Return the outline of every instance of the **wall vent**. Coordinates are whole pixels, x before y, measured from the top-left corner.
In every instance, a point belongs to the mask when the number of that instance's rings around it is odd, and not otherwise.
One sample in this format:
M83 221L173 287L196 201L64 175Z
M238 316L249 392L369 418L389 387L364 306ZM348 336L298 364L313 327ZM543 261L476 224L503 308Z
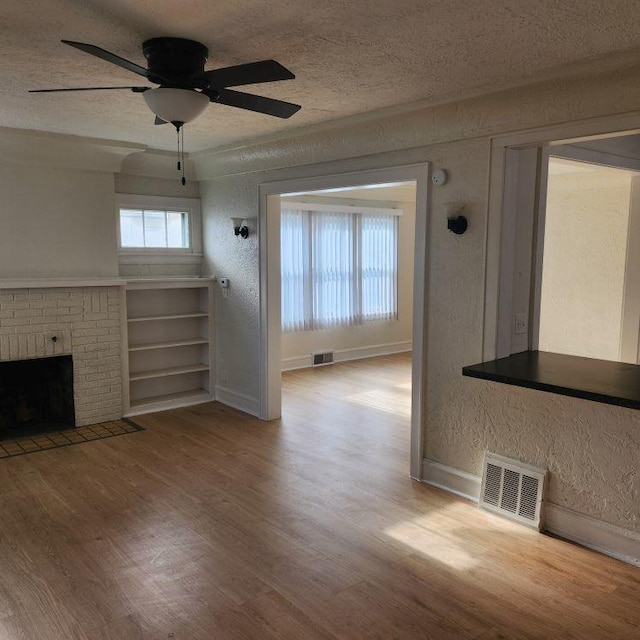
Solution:
M312 354L312 362L313 366L320 366L334 363L334 351L330 351L326 352Z
M481 490L479 503L480 507L539 530L542 528L542 507L546 470L531 466L516 460L509 459L486 451L484 463Z

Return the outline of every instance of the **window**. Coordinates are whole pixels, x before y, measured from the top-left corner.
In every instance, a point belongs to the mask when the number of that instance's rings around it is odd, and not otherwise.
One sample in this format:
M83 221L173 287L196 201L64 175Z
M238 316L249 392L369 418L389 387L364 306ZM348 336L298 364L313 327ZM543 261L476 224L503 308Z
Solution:
M187 212L120 208L120 225L121 247L126 248L176 248L189 249L189 217Z
M117 221L119 257L121 263L164 263L171 262L194 263L202 260L199 200L190 198L176 198L156 196L128 195L120 194L117 203Z
M381 209L382 213L346 212L337 207L288 203L291 208L281 210L282 327L284 331L300 331L361 324L368 321L397 319L397 243L398 234L397 211Z

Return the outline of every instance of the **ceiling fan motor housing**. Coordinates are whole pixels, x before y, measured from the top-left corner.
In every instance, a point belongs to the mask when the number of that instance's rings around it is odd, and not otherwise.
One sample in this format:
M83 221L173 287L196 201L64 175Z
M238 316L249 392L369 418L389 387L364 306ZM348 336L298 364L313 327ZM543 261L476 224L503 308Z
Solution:
M147 40L143 43L143 53L148 63L148 68L151 77L157 74L157 79L150 77L151 80L163 86L178 88L191 89L195 88L204 89L208 88L208 82L204 73L204 68L209 53L207 47L198 42L186 39L169 37L160 37ZM169 85L162 79L169 80Z

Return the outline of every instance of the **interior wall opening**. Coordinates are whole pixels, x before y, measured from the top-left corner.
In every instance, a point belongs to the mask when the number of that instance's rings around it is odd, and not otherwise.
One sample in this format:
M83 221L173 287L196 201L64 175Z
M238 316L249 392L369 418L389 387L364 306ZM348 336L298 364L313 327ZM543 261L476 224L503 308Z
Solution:
M373 408L405 417L408 427L411 407L411 361L413 322L414 247L416 206L416 185L414 180L334 188L282 194L280 198L281 298L281 367L283 372L329 366L338 363L351 362L350 381L360 380L363 385L372 384L371 369L379 366L381 375L371 389L356 392L347 385L343 399L352 407ZM305 384L312 380L321 394L323 385L332 385L347 372L336 367L305 378ZM386 367L389 374L389 386L378 384ZM283 388L292 393L297 386L286 383ZM367 360L366 366L357 367L359 360Z

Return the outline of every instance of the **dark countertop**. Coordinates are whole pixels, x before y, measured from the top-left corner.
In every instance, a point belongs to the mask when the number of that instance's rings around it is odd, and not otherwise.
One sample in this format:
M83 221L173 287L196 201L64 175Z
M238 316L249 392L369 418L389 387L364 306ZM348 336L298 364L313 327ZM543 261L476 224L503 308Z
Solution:
M631 364L553 353L534 351L526 351L507 357L487 362L463 367L462 375L523 387L636 409L640 409L640 366Z

